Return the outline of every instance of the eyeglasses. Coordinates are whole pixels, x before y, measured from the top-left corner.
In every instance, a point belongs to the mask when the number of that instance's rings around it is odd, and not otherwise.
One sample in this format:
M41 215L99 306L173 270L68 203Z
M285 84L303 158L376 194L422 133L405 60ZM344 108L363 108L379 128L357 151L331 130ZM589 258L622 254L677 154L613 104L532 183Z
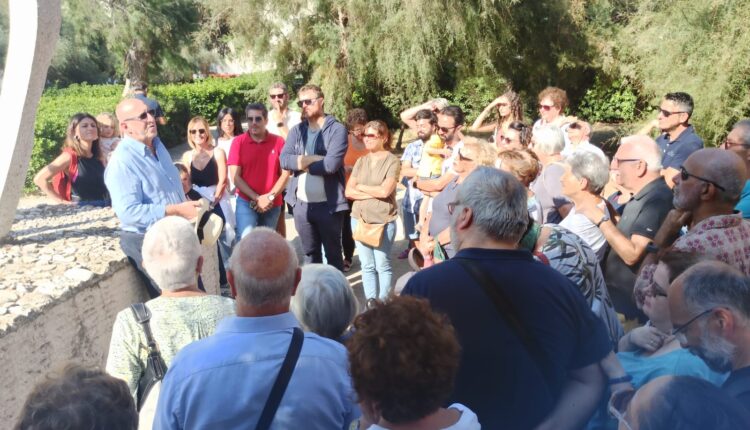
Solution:
M634 158L628 159L619 158L615 157L614 160L615 161L616 161L618 165L625 162L630 162L641 161L641 159Z
M375 134L364 134L363 137L365 138L374 139L379 137L379 135Z
M685 166L680 166L680 177L682 181L686 181L690 177L692 177L702 181L713 185L717 188L723 191L727 190L722 186L713 181L690 173L683 167Z
M120 122L135 121L143 121L147 120L149 114L150 115L155 118L155 110L146 110L141 114L135 117L127 118Z
M437 126L438 130L444 133L446 133L451 130L456 128L459 126L447 127L443 127Z
M661 297L666 298L668 297L666 293L660 289L654 288L653 286L649 288L642 292L644 296L657 297Z
M461 150L458 150L457 153L460 161L474 161L474 159L473 159L466 157L462 154Z
M670 115L677 114L686 113L688 112L682 111L677 111L671 112L666 110L659 107L657 107L657 109L662 116L667 117L672 116Z
M451 216L454 213L456 206L460 205L461 203L457 201L452 201L454 202L449 202L447 205L448 212Z
M283 98L286 94L287 93L282 93L278 94L269 94L269 98L274 99L279 99Z
M192 135L196 134L197 133L201 135L205 135L206 134L206 130L204 129L193 129L188 132Z
M722 146L726 149L730 149L733 147L737 146L741 146L745 149L750 149L750 145L744 143L738 142L734 142L730 141L727 137L722 143Z
M683 343L682 340L684 340L684 333L687 328L694 322L700 318L709 314L715 310L715 308L710 308L700 313L692 318L686 323L682 325L674 327L671 334L674 336L681 336L681 343Z
M625 418L626 411L635 394L635 390L620 390L613 393L609 400L608 409L609 413L629 430L632 430L632 428Z
M247 121L249 122L258 123L262 123L264 119L262 116L256 116L252 117L247 117Z
M549 111L550 110L554 107L556 106L552 105L547 105L539 104L538 107L539 110Z
M298 107L309 106L315 101L321 97L316 97L311 99L307 99L299 100L297 103Z

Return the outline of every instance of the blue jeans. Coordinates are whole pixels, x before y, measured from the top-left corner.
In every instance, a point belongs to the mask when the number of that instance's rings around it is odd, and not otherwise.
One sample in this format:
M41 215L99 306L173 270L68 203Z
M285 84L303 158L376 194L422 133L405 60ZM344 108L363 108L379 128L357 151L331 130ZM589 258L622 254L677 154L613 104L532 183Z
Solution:
M279 217L281 206L274 207L262 214L251 208L248 201L238 197L236 200L236 232L237 242L254 228L260 226L268 227L275 230Z
M387 298L392 289L392 271L390 257L390 252L394 242L396 233L396 220L386 223L380 245L377 249L356 241L355 242L361 265L362 273L362 280L364 292L367 299L377 298L383 300ZM351 220L352 231L356 230L357 219L353 218Z

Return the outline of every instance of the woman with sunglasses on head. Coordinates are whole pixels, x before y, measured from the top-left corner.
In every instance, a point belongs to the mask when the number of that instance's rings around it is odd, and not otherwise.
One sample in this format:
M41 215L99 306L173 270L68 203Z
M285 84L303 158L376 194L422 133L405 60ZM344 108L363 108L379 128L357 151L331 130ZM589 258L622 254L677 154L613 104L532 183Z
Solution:
M74 203L101 206L110 206L109 194L104 182L104 171L106 163L103 152L100 147L100 139L97 119L87 113L78 113L72 117L67 128L66 136L62 152L59 156L35 175L34 182L45 194L57 203L68 204Z
M487 132L492 131L490 142L498 143L498 139L503 133L507 131L511 123L523 121L523 106L519 95L512 90L508 90L489 104L484 109L470 127L470 131L475 132ZM485 125L486 118L491 114L493 110L496 110L497 120Z
M520 121L514 121L509 124L507 129L496 136L495 145L499 151L510 150L521 150L529 147L531 143L532 133L532 128Z
M587 121L577 120L568 125L565 131L568 139L569 143L564 149L561 154L563 157L567 157L575 152L591 152L608 162L609 161L603 151L598 147L590 143L591 126Z
M681 347L679 340L679 329L675 330L671 322L667 297L670 283L691 266L708 258L702 255L679 252L670 252L661 256L653 277L653 283L642 291L642 296L636 299L649 319L646 325L632 330L620 339L617 356L634 389L638 389L656 377L667 375L681 375L692 376L707 380L716 385L720 385L726 379L726 375L712 371L702 359ZM589 429L617 429L617 421L607 413L607 403L610 395L605 395L597 411L589 424ZM616 397L622 395L616 391L611 395Z
M391 153L391 132L383 121L369 121L364 128L364 144L369 153L357 160L346 185L345 193L348 200L353 200L351 215L351 225L362 269L362 283L367 300L375 298L384 299L388 297L392 289L392 271L390 259L390 252L396 235L396 220L398 216L398 207L396 201L396 190L401 166L400 159ZM362 242L369 231L372 238L369 243Z

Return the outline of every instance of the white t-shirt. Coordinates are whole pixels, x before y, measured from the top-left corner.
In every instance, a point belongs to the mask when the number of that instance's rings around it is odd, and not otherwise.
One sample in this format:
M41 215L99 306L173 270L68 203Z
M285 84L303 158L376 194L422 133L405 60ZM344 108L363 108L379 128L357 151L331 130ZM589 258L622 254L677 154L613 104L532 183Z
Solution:
M290 110L287 110L286 115L283 122L288 130L289 130L301 122L301 114L302 113ZM272 119L271 112L269 112L268 123L266 127L267 131L273 134L284 137L279 130L279 127L277 126L277 122Z
M442 430L481 430L481 426L475 413L465 406L459 403L451 404L448 409L455 409L462 413L457 422L449 427L446 427ZM369 426L367 430L387 430L387 429L376 424Z
M453 163L454 159L458 156L458 152L463 146L463 141L458 141L452 148L452 152L451 156L445 159L442 166L442 174L449 172L452 174L456 174L453 168Z
M574 205L568 214L559 224L577 235L594 250L600 262L601 261L607 248L607 241L600 229L585 216L577 213Z
M233 138L228 139L220 138L217 141L217 147L223 150L225 154L225 158L228 159ZM226 191L230 192L230 195L233 195L234 185L233 180L228 170L228 164L227 168L228 190Z

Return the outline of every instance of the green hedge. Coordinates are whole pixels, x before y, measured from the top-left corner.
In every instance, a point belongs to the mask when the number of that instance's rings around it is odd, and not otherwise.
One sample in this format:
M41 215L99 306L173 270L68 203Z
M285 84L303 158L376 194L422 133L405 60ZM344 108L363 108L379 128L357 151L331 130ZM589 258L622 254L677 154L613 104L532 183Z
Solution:
M230 79L210 78L183 84L152 85L148 95L158 100L165 112L168 122L166 126L160 128L160 136L167 146L177 145L185 140L187 122L192 116L201 115L207 118L212 124L219 109L225 106L241 109L249 102L266 100L267 81L271 78L265 74L252 74ZM95 116L102 112L113 112L117 103L121 100L122 85L97 85L75 84L63 89L52 88L45 90L38 108L34 131L35 132L34 145L25 184L25 192L31 192L36 188L32 181L34 174L59 154L70 117L79 112L87 112Z

